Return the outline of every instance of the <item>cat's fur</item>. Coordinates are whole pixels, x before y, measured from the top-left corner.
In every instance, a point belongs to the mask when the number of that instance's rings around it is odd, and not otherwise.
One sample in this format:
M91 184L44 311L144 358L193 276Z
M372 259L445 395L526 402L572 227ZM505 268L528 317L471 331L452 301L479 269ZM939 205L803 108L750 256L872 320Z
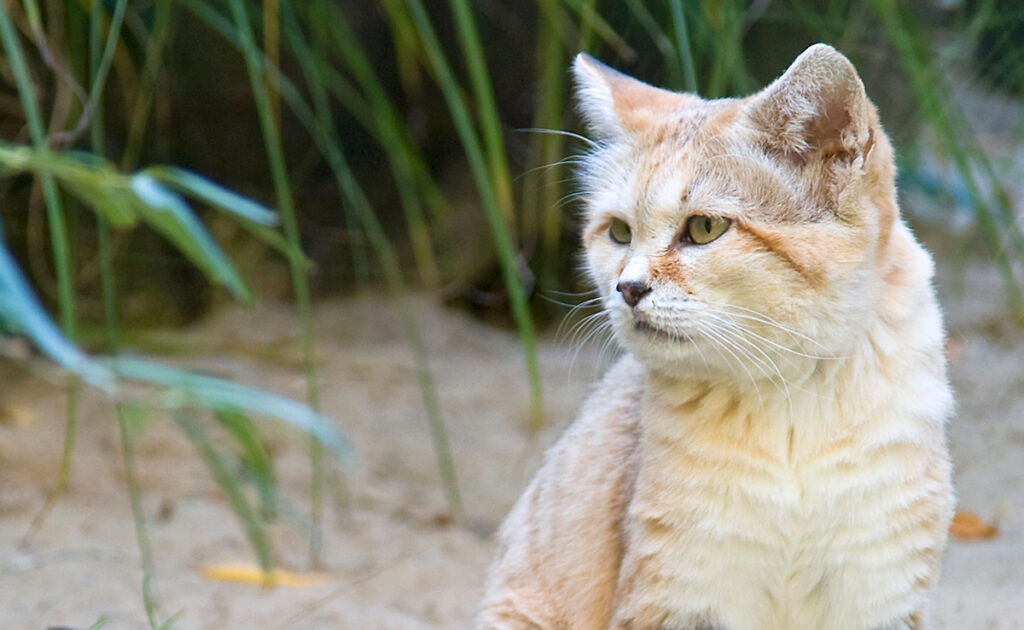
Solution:
M943 327L931 284L932 262L902 221L896 205L893 152L855 70L845 57L824 44L807 49L778 80L749 98L708 101L647 86L580 54L574 66L582 113L597 141L582 174L587 224L583 236L589 269L619 342L628 352L598 385L576 421L547 455L545 463L500 530L498 554L487 579L478 628L737 630L882 630L925 627L926 596L935 581L954 502L943 426L953 406L943 358ZM718 239L700 246L681 237L690 215L725 217L732 223ZM608 234L613 217L630 226L630 243L616 243ZM619 283L643 287L634 308L628 305Z

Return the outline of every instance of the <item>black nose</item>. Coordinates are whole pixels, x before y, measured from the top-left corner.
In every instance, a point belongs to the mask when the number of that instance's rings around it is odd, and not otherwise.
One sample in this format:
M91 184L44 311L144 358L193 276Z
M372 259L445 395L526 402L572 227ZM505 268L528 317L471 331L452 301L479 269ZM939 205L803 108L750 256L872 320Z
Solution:
M621 281L617 284L616 288L622 295L625 302L631 307L635 307L644 296L651 291L651 287L643 281Z

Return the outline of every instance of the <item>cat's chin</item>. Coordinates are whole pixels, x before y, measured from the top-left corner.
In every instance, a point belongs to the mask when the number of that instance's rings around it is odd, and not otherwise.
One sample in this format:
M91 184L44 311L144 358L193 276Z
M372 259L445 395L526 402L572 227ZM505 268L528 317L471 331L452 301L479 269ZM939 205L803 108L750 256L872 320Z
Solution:
M643 338L655 343L661 342L674 343L692 343L692 340L686 336L681 336L662 329L642 319L636 319L633 323L633 330Z
M708 369L699 350L690 336L664 330L642 319L636 319L620 329L618 337L623 347L648 368L668 375L683 376L692 374L695 370Z

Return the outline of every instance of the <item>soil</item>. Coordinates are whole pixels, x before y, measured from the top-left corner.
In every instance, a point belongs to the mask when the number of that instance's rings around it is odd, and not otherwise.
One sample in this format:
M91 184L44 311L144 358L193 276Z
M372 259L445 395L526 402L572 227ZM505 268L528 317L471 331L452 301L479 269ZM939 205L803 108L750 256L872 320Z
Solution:
M558 436L607 362L597 346L545 338L540 347L548 426L534 439L528 438L529 400L523 358L513 334L486 326L421 295L414 302L438 383L467 515L464 526L451 523L413 365L392 301L371 295L318 305L315 314L321 406L351 440L356 457L352 465L331 465L320 584L273 588L209 580L200 571L210 563L255 562L242 529L194 449L164 412L154 412L135 440L143 508L155 556L156 572L152 585L158 623L179 612L173 627L185 629L412 629L469 627L493 545L492 533L537 466L543 449ZM5 630L85 629L104 619L106 628L147 628L140 565L121 455L120 434L110 401L92 392L83 393L70 485L39 529L23 539L55 479L63 441L65 397L61 388L8 367L0 371L0 619ZM1020 469L1024 447L1024 333L1008 319L1002 283L989 260L956 255L957 243L940 243L938 287L947 315L952 379L958 392L959 412L949 428L960 506L998 523L998 536L982 542L951 542L933 606L935 629L1024 629L1024 491ZM176 362L299 398L305 394L295 317L288 306L265 305L255 310L225 308L199 325L166 337L190 356L173 358ZM262 425L273 455L284 503L274 531L279 565L295 571L312 571L308 551L308 437L268 419Z

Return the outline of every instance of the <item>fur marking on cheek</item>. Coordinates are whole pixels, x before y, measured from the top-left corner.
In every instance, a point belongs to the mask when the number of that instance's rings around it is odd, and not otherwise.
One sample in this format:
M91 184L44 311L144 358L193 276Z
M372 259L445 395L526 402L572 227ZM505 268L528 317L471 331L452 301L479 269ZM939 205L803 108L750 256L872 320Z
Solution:
M737 224L738 229L744 233L750 235L763 248L777 255L810 284L813 288L820 288L824 282L824 277L822 273L808 266L796 258L793 252L786 247L786 239L782 236L757 229L749 225Z

